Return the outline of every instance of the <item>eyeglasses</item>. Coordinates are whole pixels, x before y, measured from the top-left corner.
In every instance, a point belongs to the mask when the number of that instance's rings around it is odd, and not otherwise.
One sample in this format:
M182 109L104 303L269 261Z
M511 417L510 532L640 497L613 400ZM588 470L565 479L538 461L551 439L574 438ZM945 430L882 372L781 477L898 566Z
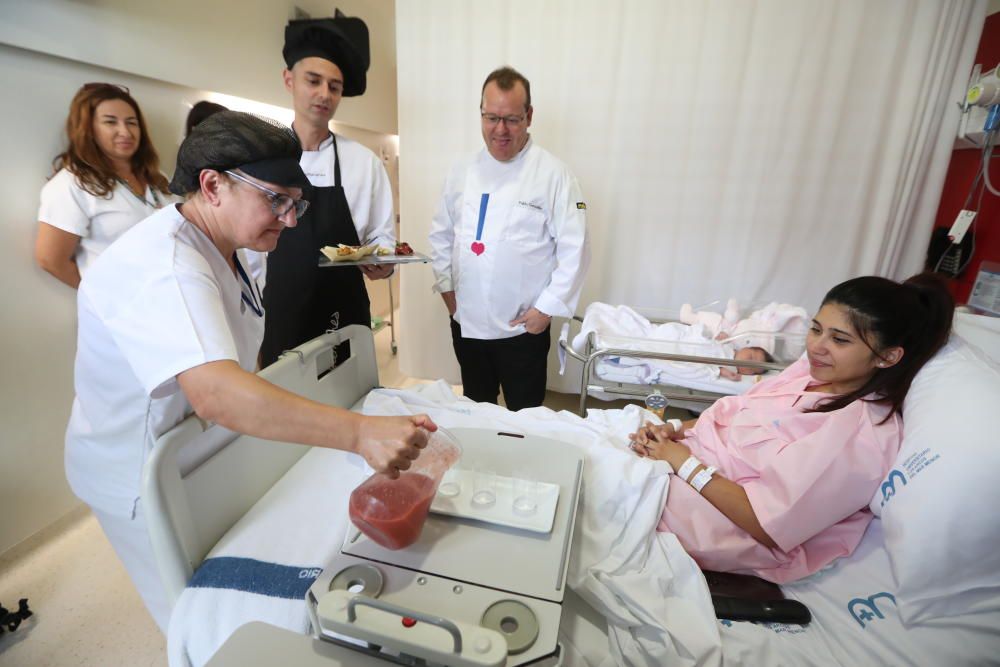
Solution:
M481 115L482 120L489 126L495 126L502 122L509 128L518 128L525 120L527 116L523 115L518 116L516 115L500 116L495 114L482 112Z
M130 94L129 88L123 85L117 84L98 82L85 83L81 88L81 90L87 91L107 88L116 89L128 95Z
M288 195L279 193L262 186L230 170L224 170L226 174L251 186L265 193L270 201L272 213L279 218L294 209L295 218L300 219L309 206L309 201L302 199L295 199Z

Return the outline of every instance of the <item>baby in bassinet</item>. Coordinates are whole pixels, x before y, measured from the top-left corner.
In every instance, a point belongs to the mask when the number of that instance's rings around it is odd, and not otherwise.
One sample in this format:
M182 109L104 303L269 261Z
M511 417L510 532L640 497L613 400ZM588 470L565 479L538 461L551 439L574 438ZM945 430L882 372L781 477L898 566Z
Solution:
M761 347L753 346L736 350L733 354L733 359L739 361L768 362L774 362L774 357ZM732 380L739 380L739 375L759 375L765 373L765 369L752 367L740 366L735 367L727 366L720 366L720 377Z
M725 332L720 332L712 339L708 330L702 323L691 324L667 323L655 327L652 338L658 341L668 341L680 344L659 350L666 352L739 361L764 362L773 362L774 358L767 350L758 346L748 346L739 348L727 340L730 336ZM765 373L765 369L745 366L705 366L699 363L698 368L710 368L715 371L714 376L729 380L738 381L742 375L759 375ZM689 366L688 362L665 360L658 360L658 363L669 365L673 369Z
M655 324L631 308L593 302L587 309L580 333L574 338L572 346L583 354L589 333L596 333L596 344L601 347L745 361L774 362L771 353L763 347L752 344L736 349L744 340L729 342L723 334L712 333L704 323L686 324L675 322ZM699 363L622 356L605 358L598 365L598 375L612 374L620 381L636 381L649 384L682 380L710 381L716 379L739 380L741 375L754 375L764 373L763 369L741 366L721 366Z

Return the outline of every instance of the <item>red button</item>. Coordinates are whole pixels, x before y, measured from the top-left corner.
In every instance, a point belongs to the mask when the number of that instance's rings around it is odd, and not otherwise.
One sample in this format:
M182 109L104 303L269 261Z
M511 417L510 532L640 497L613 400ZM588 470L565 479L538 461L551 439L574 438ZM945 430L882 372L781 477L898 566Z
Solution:
M417 623L416 619L409 617L403 617L401 622L404 627L408 628L412 627Z

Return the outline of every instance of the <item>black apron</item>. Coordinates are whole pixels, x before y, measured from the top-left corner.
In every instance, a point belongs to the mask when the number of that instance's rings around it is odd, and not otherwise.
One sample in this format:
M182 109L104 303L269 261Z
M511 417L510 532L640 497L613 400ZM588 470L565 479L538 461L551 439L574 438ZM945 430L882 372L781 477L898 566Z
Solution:
M268 254L266 282L263 297L265 312L265 332L261 350L261 367L269 366L283 353L330 330L353 324L371 325L370 304L362 273L355 267L318 267L321 247L341 243L348 245L361 245L342 184L337 141L333 135L335 185L331 187L313 187L308 194L309 208L296 227L283 229L276 249Z

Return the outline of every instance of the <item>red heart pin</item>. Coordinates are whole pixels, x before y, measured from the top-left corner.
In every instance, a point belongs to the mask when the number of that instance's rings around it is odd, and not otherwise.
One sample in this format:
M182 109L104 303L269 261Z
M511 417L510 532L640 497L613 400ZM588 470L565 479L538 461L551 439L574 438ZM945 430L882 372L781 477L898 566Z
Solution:
M471 244L471 248L472 252L478 256L482 254L485 250L485 246L482 242L476 241Z

